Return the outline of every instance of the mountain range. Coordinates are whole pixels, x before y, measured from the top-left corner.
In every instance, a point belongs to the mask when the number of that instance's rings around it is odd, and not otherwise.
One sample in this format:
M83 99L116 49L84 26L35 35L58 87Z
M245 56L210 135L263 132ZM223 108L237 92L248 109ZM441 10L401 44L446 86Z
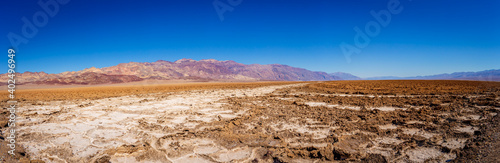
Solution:
M302 68L298 68L279 64L271 64L267 65L253 64L247 65L231 61L220 61L212 59L202 60L198 61L190 59L181 59L174 62L159 60L155 62L138 62L122 63L115 66L100 68L93 67L78 71L64 72L56 74L50 74L43 72L32 72L16 73L16 84L92 84L121 83L146 80L166 80L183 79L203 81L314 81L341 80L342 78L328 73L311 71ZM8 77L7 74L1 74L0 79L6 81Z
M174 62L159 60L155 62L138 62L122 63L115 66L100 68L91 67L80 71L71 71L54 74L50 74L43 72L32 72L16 73L16 84L49 84L56 85L79 84L94 84L123 83L146 80L172 80L181 79L200 81L317 81L340 80L368 80L403 79L439 79L462 80L473 80L500 81L500 69L496 70L489 70L477 72L461 72L449 74L443 74L428 76L404 77L385 77L365 78L363 79L348 73L340 72L330 73L314 71L278 64L271 64L267 65L253 64L247 65L231 61L220 61L212 59L207 59L198 61L190 59L181 59ZM5 81L9 78L6 74L0 74L0 80ZM0 85L5 85L5 82Z
M490 69L492 70L487 70L475 72L458 72L441 74L424 76L402 77L392 76L372 77L368 78L364 78L364 80L467 80L488 81L500 81L500 69Z

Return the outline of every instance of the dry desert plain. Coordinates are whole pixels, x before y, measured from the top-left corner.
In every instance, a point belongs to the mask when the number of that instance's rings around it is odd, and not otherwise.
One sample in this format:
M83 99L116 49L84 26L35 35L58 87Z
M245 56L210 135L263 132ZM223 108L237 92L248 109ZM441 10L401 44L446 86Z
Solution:
M15 157L7 156L5 142L7 107L7 90L1 93L3 107L0 119L2 133L0 150L8 161L41 162L123 162L500 162L500 116L500 82L395 80L391 81L339 81L317 82L261 82L239 83L183 83L152 85L130 85L34 89L16 90L16 96L20 102L17 111L17 152Z

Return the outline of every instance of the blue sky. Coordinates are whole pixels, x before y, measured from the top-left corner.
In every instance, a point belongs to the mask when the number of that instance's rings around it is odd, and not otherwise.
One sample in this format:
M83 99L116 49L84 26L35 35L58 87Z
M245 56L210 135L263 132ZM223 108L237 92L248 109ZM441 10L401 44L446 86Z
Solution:
M50 73L58 73L66 71L75 71L94 66L100 68L127 62L153 62L159 60L173 61L184 58L201 59L233 60L245 64L284 64L316 71L333 72L346 72L363 77L382 76L406 76L427 75L463 71L477 71L500 68L500 1L494 0L473 1L457 0L399 0L400 13L391 15L391 21L374 36L370 38L371 42L358 53L352 53L349 63L340 47L342 42L353 45L356 34L354 27L365 29L365 24L375 20L370 11L378 12L388 9L388 3L392 0L319 0L315 1L297 0L242 0L240 4L232 6L227 0L217 0L233 9L224 13L224 20L220 19L213 5L214 0L184 0L154 1L122 0L118 1L72 0L65 4L59 4L59 10L53 17L47 16L47 22L36 28L38 32L31 38L24 37L22 31L24 24L22 17L33 23L33 16L38 14L38 22L43 21L42 13L46 13L36 0L5 0L0 6L1 24L0 28L1 34L0 44L4 47L6 56L8 47L13 46L8 36L10 32L26 39L28 43L18 43L16 60L18 72L31 71L42 71ZM3 66L0 71L7 72L7 66ZM56 0L40 0L45 3Z

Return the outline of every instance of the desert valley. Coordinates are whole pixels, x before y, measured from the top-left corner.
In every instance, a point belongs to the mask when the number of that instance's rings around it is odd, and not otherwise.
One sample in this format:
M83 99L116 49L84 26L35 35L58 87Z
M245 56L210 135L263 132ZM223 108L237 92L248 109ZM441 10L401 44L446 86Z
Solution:
M470 161L489 162L499 161L500 132L500 83L491 81L435 80L354 80L340 81L349 74L316 72L282 65L245 65L230 61L201 60L197 61L184 59L175 62L159 61L152 63L131 63L105 68L91 68L76 72L67 72L59 74L33 73L27 72L19 75L20 89L16 91L16 97L19 101L17 112L17 142L16 159L26 162L32 161L49 162L466 162ZM1 123L2 132L6 134L7 110L6 99L2 99L4 106ZM5 135L0 150L5 150ZM7 97L7 93L2 93L0 97Z

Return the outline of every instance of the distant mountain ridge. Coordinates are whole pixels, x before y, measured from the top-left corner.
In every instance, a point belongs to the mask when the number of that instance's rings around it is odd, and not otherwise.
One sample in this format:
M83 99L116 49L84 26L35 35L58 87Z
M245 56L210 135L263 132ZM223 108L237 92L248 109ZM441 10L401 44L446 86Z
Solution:
M100 68L91 67L80 71L63 72L58 74L50 74L43 72L34 72L16 73L16 84L26 84L30 83L37 84L91 84L120 83L147 80L163 80L182 79L201 80L205 81L209 80L226 81L259 81L266 80L289 81L314 81L341 80L342 78L335 75L328 74L324 72L317 72L285 65L277 64L262 65L258 64L253 64L247 65L231 61L220 61L212 59L208 59L197 61L190 59L181 59L174 62L159 60L155 62L138 62L122 63L115 66ZM7 81L7 74L0 74L0 79Z
M475 72L456 72L449 74L449 73L433 75L424 76L404 77L389 76L381 77L377 77L363 78L366 80L396 80L411 79L432 80L467 80L488 81L500 81L500 69L490 69L492 70L487 70Z
M362 80L362 78L358 77L348 73L342 72L337 72L333 73L330 73L330 75L339 77L340 78L342 79L340 80Z

